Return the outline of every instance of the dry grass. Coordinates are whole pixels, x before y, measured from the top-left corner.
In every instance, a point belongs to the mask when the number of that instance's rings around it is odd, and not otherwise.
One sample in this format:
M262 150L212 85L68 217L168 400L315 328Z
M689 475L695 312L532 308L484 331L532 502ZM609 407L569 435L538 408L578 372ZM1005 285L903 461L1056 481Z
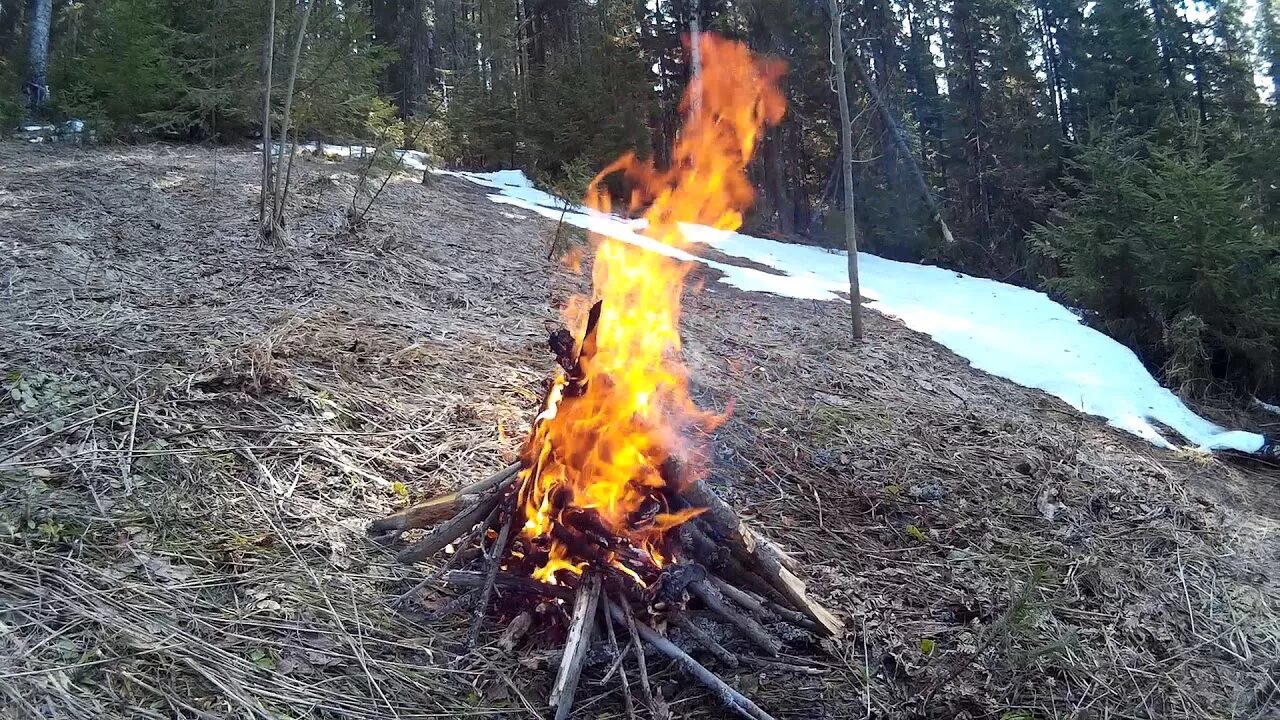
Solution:
M368 519L504 465L518 444L552 364L543 344L557 305L584 282L545 260L549 223L508 218L477 189L447 178L431 188L393 182L360 237L339 233L352 181L341 166L302 162L286 252L254 244L254 158L246 152L160 147L90 151L0 145L0 322L5 397L0 402L0 717L535 717L542 715L551 675L488 645L459 658L467 617L427 622L448 596L430 586L395 605L431 568L399 568L362 534ZM808 563L811 586L855 631L845 646L806 658L829 668L820 678L742 672L729 678L780 718L1275 718L1280 701L1280 511L1276 468L1156 450L1033 392L984 375L915 333L874 316L864 345L843 344L844 308L740 293L711 284L688 302L686 352L700 400L735 412L717 439L717 486ZM674 671L657 662L659 681L678 716L716 717L718 708ZM578 717L620 717L617 683L597 684L602 670L583 680Z

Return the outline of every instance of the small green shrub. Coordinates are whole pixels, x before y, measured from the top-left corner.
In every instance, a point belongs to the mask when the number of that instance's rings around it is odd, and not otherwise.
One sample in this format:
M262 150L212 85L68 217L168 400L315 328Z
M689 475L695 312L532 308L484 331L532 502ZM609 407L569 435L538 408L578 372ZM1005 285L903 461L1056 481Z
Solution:
M1045 284L1071 302L1095 312L1105 331L1134 348L1152 367L1163 368L1168 379L1192 395L1204 394L1213 384L1225 384L1238 391L1273 394L1280 385L1276 370L1280 361L1280 238L1266 231L1227 161L1210 162L1196 147L1173 149L1120 133L1109 133L1082 147L1072 163L1071 194L1030 237L1036 249L1057 264L1061 274Z

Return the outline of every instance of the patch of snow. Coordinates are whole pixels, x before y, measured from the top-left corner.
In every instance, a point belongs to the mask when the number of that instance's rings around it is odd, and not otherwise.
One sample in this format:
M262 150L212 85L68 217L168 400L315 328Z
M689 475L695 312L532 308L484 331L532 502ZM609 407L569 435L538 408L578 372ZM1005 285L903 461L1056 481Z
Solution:
M524 220L529 219L529 216L520 214L507 212L504 211L500 214L509 219L518 220Z
M375 152L376 148L371 146L343 145L314 142L300 142L297 147L297 152L309 151L327 156L363 159L367 158ZM392 152L396 158L402 160L402 167L409 169L420 171L426 170L429 166L428 158L426 154L420 151L412 150L396 150ZM279 148L279 143L272 143L273 152ZM260 142L254 146L259 150L263 147Z
M860 283L866 306L898 320L967 359L976 368L1026 387L1043 390L1084 412L1105 418L1110 424L1165 448L1172 445L1156 427L1157 423L1172 429L1193 445L1206 450L1231 449L1252 454L1262 449L1265 441L1261 434L1226 430L1197 415L1152 376L1130 349L1084 324L1076 314L1043 293L932 266L903 263L859 253ZM459 177L493 190L488 199L558 220L563 214L565 222L685 261L701 263L724 274L719 281L746 291L765 292L798 299L844 300L847 289L847 253L786 243L694 225L681 226L686 239L777 270L781 275L722 263L656 242L640 233L645 222L598 213L563 201L534 187L521 171L470 173L432 169L434 173Z

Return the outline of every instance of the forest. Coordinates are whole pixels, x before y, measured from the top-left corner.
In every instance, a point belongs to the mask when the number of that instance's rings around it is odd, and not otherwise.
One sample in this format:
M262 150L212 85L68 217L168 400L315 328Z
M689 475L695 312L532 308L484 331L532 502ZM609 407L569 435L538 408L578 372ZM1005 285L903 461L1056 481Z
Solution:
M839 6L853 139L852 198L859 248L888 258L924 262L1047 291L1133 350L1187 399L1274 400L1280 390L1280 180L1280 22L1274 0L1097 0L844 0ZM807 0L364 0L351 3L155 0L2 0L0 9L0 122L14 127L29 117L34 93L44 100L37 112L50 120L83 119L102 139L248 143L261 136L263 70L269 47L277 86L284 85L296 39L300 50L291 123L298 139L396 144L426 151L439 166L478 169L519 168L561 196L579 197L593 173L627 149L660 156L676 134L680 100L693 70L689 35L712 30L786 62L787 115L767 136L749 171L758 196L746 229L770 237L833 247L844 246L844 200L832 35L828 4ZM33 84L28 61L31 31L43 14L50 24L47 78Z

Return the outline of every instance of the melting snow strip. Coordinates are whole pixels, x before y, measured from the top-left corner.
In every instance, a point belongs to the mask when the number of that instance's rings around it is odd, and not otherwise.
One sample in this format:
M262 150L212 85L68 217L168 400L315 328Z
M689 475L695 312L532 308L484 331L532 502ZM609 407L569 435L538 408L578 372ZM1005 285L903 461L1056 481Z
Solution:
M982 370L1023 386L1043 390L1082 411L1105 418L1110 424L1165 448L1174 446L1156 429L1155 422L1172 429L1199 449L1260 453L1268 443L1260 433L1227 430L1197 415L1170 391L1160 385L1131 350L1102 333L1084 325L1074 313L1041 292L930 266L898 262L859 252L860 279L865 305L929 336ZM433 170L437 174L454 176L491 189L490 200L520 208L649 249L683 261L697 262L723 273L720 281L740 289L801 299L843 300L848 288L845 252L785 243L696 225L681 226L687 240L715 248L719 252L773 268L779 275L714 261L660 243L640 234L645 222L594 212L538 190L520 170L477 173ZM417 157L406 157L406 163L420 164Z

